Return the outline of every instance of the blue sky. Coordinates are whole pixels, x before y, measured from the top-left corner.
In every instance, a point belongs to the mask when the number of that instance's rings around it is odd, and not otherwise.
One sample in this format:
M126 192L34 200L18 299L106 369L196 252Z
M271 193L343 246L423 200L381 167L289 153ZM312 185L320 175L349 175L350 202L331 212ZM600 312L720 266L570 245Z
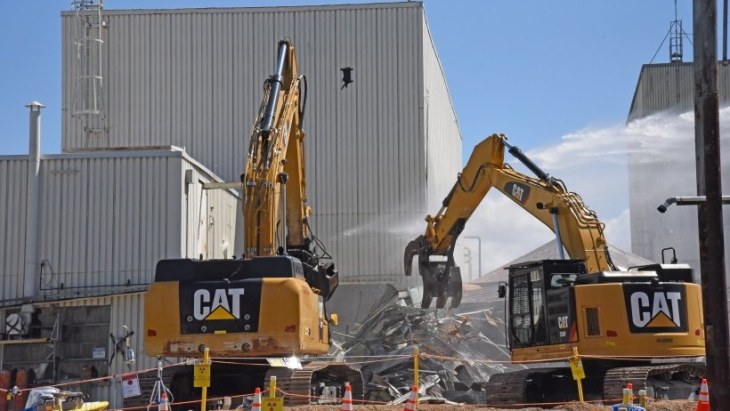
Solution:
M571 191L577 191L608 225L609 242L630 250L628 230L628 200L625 155L621 148L628 136L626 120L642 64L668 62L669 44L665 38L676 13L674 0L617 0L607 1L565 0L558 2L531 0L424 0L430 31L442 64L463 137L463 157L466 162L474 145L494 132L504 133L551 174L565 181ZM60 109L61 96L60 13L71 9L71 1L7 1L0 19L0 154L27 154L28 116L24 105L35 100L47 105L43 115L41 152L45 154L60 153ZM491 192L463 234L483 237L482 260L500 264L549 240L553 235L531 217L502 198L493 198ZM268 6L337 3L332 1L176 0L104 0L106 9ZM692 1L678 0L678 17L683 20L685 32L692 32ZM692 45L684 39L684 61L692 61ZM496 230L517 233L511 243L503 236L489 235ZM503 250L500 255L489 255L489 248ZM499 226L507 221L520 230Z
M425 0L425 6L431 33L444 69L464 139L464 158L468 158L471 147L492 132L505 132L524 150L558 143L561 136L588 126L604 126L625 120L641 66L650 61L666 34L674 14L674 2L670 0L615 0L604 2L569 0L558 2L511 0ZM71 1L51 1L8 1L0 18L0 116L3 125L0 137L0 154L21 154L27 152L27 118L24 104L37 99L48 107L43 112L43 153L60 153L60 95L61 91L60 12L71 9ZM195 0L105 0L106 9L316 4L325 2L310 1ZM686 31L691 32L691 1L679 0L679 17L684 19ZM667 62L668 48L666 42L656 57L657 62ZM691 45L685 44L686 61L691 58Z

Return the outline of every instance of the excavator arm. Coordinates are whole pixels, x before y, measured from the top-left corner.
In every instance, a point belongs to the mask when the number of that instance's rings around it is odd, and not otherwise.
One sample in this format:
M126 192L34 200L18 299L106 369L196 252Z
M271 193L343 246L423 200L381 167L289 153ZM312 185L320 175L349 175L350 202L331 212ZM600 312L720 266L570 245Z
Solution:
M418 254L418 270L423 279L423 296L422 307L429 307L432 299L437 297L437 307L442 308L451 297L451 307L457 307L461 299L461 279L459 270L454 263L453 250L459 235L477 207L491 188L497 189L548 227L556 234L560 254L564 246L571 258L585 260L589 272L613 269L603 231L604 226L576 193L569 192L561 181L549 176L536 165L518 148L508 145L505 135L494 134L476 146L469 160L436 215L426 217L427 225L425 233L409 243L405 249L404 262L405 275L411 275L412 259ZM538 177L530 177L518 172L504 162L505 148Z
M251 135L245 173L242 177L244 189L243 213L246 224L244 235L244 250L247 257L274 255L282 252L278 248L286 245L303 246L308 235L308 230L305 221L311 211L306 206L303 145L305 135L302 129L303 111L300 107L304 77L299 75L294 47L289 41L279 41L277 61L274 74L269 77L264 84L265 92ZM285 240L285 229L290 239Z
M325 250L315 250L316 242L309 228L308 220L312 209L307 207L303 123L306 98L306 77L299 75L294 45L286 39L278 43L277 59L274 72L264 83L265 93L251 134L245 172L242 176L244 196L242 207L244 226L244 252L246 258L279 255L290 255L302 261L307 282L327 299L331 296L338 284L338 276L333 263L320 261L320 254Z

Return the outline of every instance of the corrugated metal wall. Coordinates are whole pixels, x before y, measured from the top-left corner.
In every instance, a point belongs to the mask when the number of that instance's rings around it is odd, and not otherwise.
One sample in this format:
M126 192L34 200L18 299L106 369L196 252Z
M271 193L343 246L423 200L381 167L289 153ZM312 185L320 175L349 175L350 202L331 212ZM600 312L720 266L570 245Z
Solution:
M203 184L211 181L211 177L190 163L186 163L183 171L189 170L192 174L192 184L183 189L183 201L182 206L184 220L180 222L183 231L180 238L182 242L180 249L184 250L181 256L187 258L230 258L235 255L242 256L242 243L236 241L237 224L240 219L240 203L232 200L239 195L232 191L215 189L203 189Z
M107 133L85 135L82 123L70 116L73 79L73 13L63 15L63 150L74 151L95 147L181 145L194 158L229 182L239 180L252 122L261 100L263 80L273 72L276 41L289 36L297 48L300 71L308 77L308 94L305 124L309 200L314 213L310 224L338 265L343 281L404 281L399 254L408 239L423 228L404 227L404 222L423 221L428 189L444 196L452 181L442 186L443 171L451 181L461 164L461 140L442 72L427 28L421 2L386 4L227 9L105 11L104 90L102 94L108 112L98 127ZM354 83L343 89L341 68L352 67Z
M690 264L695 270L695 276L699 281L699 251L697 209L693 206L673 206L663 215L656 208L669 197L697 195L694 135L690 132L679 141L673 141L670 149L665 149L667 142L661 140L663 136L657 136L657 141L638 140L635 136L629 143L629 187L631 222L632 252L655 261L662 261L662 248L675 247L679 261ZM663 111L690 112L694 109L694 71L692 63L678 64L663 64L643 66L629 115L629 121L643 118ZM720 64L718 85L721 104L725 106L730 99L730 67ZM721 132L721 157L726 160L730 154L730 131L723 128ZM730 228L730 211L726 206L723 219L727 232ZM723 160L722 175L730 175L730 164ZM723 182L723 192L730 192L730 182L726 177ZM726 260L726 272L730 274L730 260ZM730 253L730 243L726 242L725 253ZM671 259L671 254L668 250L664 256Z
M668 63L660 64L643 65L628 117L628 121L646 117L655 113L667 110L679 112L686 112L694 109L694 69L692 63ZM718 81L720 104L726 104L730 99L730 67L719 63L718 68Z
M332 170L328 163L372 160L357 149L385 150L398 147L396 142L423 147L418 114L422 90L420 68L422 9L420 3L270 8L105 11L104 88L102 100L108 105L104 126L108 129L108 138L89 137L83 130L81 122L70 117L74 73L73 14L67 12L63 17L64 105L63 150L68 151L97 147L178 145L225 180L237 179L241 172L252 122L262 97L263 80L274 70L276 41L289 36L297 47L300 69L309 79L309 95L305 125L310 136L310 156L330 177ZM340 67L354 67L354 83L342 90ZM339 172L354 168L341 166Z
M20 298L23 294L23 279L25 272L25 259L27 186L28 164L27 159L17 158L0 161L0 234L0 273L0 300L7 300Z
M151 282L156 261L162 257L180 254L173 239L180 237L180 187L179 180L180 160L165 157L89 158L80 157L48 160L42 163L41 172L44 188L41 195L42 210L40 222L44 234L39 245L40 255L46 265L43 288L61 287L66 288L123 284L128 281L135 285Z
M117 336L123 335L123 326L127 326L134 334L130 339L130 347L136 351L136 363L132 366L132 371L139 371L156 367L156 358L145 355L144 350L144 293L133 293L120 295L59 301L52 303L34 303L36 308L59 307L106 306L111 306L111 315L108 332L104 335L107 340L107 355L109 356L114 348L108 335L113 334ZM122 374L130 372L129 368L124 365L124 360L117 353L109 368L109 374L117 378L103 382L88 384L83 387L65 385L62 389L73 391L79 390L89 394L91 400L110 400L110 408L122 408L121 383L119 379ZM6 310L0 310L0 319L4 325ZM0 345L0 354L5 346ZM0 361L5 361L4 357L0 355Z
M192 170L194 177L189 192L201 193L201 184L215 180L207 171L180 151L120 152L43 156L40 169L39 254L41 295L49 297L61 294L77 296L104 289L123 293L126 286L146 285L152 281L156 262L163 258L179 258L187 253L196 257L201 253L210 258L232 256L235 239L235 220L238 213L238 197L230 191L205 192L194 195L185 202L184 183L185 170ZM24 252L27 160L19 157L0 158L0 176L4 180L0 190L0 226L5 234L0 241L0 265L4 269L0 275L0 301L10 301L23 297Z
M438 209L456 180L457 174L462 168L462 140L457 118L452 105L447 83L433 42L428 41L423 43L425 95L424 102L426 116L425 121L425 135L428 153L426 171L428 176L427 185L427 191L429 195L426 199L429 214L434 214ZM428 27L424 21L424 30L427 34L425 38L430 38Z

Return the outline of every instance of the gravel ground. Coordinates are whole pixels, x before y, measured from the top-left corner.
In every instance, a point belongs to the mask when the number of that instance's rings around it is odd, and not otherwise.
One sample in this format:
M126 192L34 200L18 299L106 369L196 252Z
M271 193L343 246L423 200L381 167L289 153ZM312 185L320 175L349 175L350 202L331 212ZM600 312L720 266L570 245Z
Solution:
M647 411L696 411L696 402L688 401L659 401L650 403L647 407ZM601 411L612 410L612 407L599 405L575 402L551 409L547 408L537 408L533 407L525 408L521 410L536 411L546 410L559 411ZM508 411L508 409L495 408L472 405L437 405L419 404L416 410L443 411L454 411L468 409L472 408L487 411ZM368 411L403 411L403 405L393 406L371 405L355 405L353 410ZM341 406L307 405L308 406L284 407L288 410L305 411L339 411ZM514 411L514 409L509 409L509 411Z

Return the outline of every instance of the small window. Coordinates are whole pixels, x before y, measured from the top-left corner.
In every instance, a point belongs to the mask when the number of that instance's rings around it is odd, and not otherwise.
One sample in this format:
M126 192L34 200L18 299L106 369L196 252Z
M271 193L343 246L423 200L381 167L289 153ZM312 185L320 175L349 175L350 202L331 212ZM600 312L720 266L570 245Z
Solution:
M601 335L600 329L599 314L599 308L595 307L589 307L584 309L586 321L586 337L596 337Z
M565 274L557 273L551 275L550 280L550 288L557 288L566 287L574 283L577 277L577 274Z

